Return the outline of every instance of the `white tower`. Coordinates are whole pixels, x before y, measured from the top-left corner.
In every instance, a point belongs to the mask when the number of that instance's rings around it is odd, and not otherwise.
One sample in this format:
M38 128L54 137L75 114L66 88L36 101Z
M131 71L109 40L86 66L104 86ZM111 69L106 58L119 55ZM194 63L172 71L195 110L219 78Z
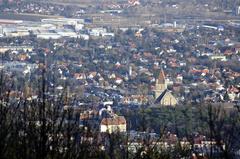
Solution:
M132 66L130 64L129 69L129 77L133 76L132 75Z

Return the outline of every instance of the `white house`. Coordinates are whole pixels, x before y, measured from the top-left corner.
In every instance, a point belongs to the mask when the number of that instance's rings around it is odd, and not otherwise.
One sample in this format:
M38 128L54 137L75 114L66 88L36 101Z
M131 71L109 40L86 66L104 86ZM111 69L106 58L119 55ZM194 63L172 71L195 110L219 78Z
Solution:
M126 132L126 121L124 117L122 116L115 116L111 118L103 118L100 125L100 132L106 132L110 133L117 132Z

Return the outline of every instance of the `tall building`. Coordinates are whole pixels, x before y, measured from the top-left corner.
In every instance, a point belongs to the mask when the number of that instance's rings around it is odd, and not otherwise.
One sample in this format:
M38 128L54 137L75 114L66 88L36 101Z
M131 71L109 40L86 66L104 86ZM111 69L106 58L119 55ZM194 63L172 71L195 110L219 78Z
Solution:
M161 69L158 79L156 80L155 89L155 100L154 104L156 105L165 106L176 106L178 102L177 101L177 100L167 88L167 83L165 77L164 71Z
M155 90L155 99L157 99L167 88L167 83L166 83L164 71L161 69L158 79L156 79Z
M240 15L240 6L237 6L236 11L236 15Z
M130 64L129 69L129 77L133 76L132 75L132 66Z

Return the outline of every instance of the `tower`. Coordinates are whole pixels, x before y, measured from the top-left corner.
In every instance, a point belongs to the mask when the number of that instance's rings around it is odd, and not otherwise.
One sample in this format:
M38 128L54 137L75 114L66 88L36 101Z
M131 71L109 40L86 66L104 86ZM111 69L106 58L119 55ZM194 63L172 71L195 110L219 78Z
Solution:
M133 76L132 75L132 66L130 64L129 69L129 77Z
M155 99L157 99L167 88L167 83L166 83L164 71L161 69L158 79L156 80L155 89Z
M240 15L240 6L237 6L236 13L236 15Z

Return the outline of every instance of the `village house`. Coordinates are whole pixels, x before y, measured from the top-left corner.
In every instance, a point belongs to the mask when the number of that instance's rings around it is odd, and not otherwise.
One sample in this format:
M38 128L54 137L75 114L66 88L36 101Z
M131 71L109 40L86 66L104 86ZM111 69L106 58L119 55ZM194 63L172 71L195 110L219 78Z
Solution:
M105 133L107 132L111 134L111 133L118 132L126 132L127 122L126 124L126 119L122 116L114 116L110 118L103 118L100 125L100 132Z

